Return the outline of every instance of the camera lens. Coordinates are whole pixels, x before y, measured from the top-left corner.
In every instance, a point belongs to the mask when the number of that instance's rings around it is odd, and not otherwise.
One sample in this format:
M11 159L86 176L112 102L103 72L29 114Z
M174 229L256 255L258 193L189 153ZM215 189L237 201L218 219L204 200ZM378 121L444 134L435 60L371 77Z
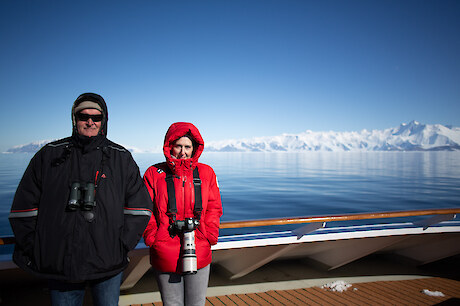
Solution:
M183 273L186 274L193 274L197 273L197 260L195 250L195 231L190 231L188 232L184 232L183 235L183 253L182 257L183 267Z

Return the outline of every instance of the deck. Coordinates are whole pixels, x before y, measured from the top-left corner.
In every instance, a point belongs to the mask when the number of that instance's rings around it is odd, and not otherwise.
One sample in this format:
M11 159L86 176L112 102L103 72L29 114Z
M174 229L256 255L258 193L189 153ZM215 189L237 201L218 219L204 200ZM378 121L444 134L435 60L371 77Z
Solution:
M430 277L410 280L369 282L354 284L344 292L331 291L320 287L313 287L300 289L286 290L271 290L266 292L222 295L222 296L207 297L206 305L435 305L439 304L446 305L460 305L460 281L437 277ZM154 306L162 305L161 301L156 303L136 304L132 304L132 306ZM443 296L431 296L424 293L424 289L434 292L438 292L443 294Z
M213 261L207 295L207 305L375 305L460 305L460 221L455 216L460 210L456 208L424 211L412 211L285 219L264 220L221 224L225 228L276 225L280 222L296 224L306 224L292 231L262 232L253 234L221 236L219 243L213 247ZM50 305L46 281L35 278L19 269L11 261L11 257L0 261L0 305ZM161 298L150 267L148 249L142 246L131 252L131 264L126 270L119 305L161 305ZM351 220L398 218L408 216L433 216L416 222L389 222L325 227L325 222L335 222ZM344 292L334 292L321 288L321 285L342 280L353 286ZM423 293L424 288L433 292L442 292L444 296L430 296ZM0 245L13 243L14 239L0 238ZM92 305L91 296L86 294L84 305Z
M324 270L317 263L307 260L290 260L273 262L239 279L229 280L224 269L218 266L211 266L211 273L207 296L207 305L438 305L460 305L460 255L422 266L417 266L409 261L384 255L372 255L335 270ZM148 272L135 288L122 292L120 299L120 306L157 305L162 305L160 296L152 273ZM334 292L320 287L341 280L353 286L342 292ZM422 292L425 288L433 292L438 291L444 293L444 297L429 296Z
M420 266L413 266L410 262L395 260L390 257L379 255L372 255L335 270L325 271L311 261L301 260L290 260L273 262L241 278L230 281L220 266L211 266L211 274L208 292L207 305L460 305L460 256L451 257L438 262ZM0 272L0 281L2 289L0 293L1 305L49 305L49 295L45 282L32 277L20 270L5 270ZM149 271L134 288L121 292L120 305L161 305L158 289L152 273ZM353 286L344 292L333 292L321 288L321 286L338 280L342 280ZM444 297L432 297L421 292L425 289L442 292ZM88 291L84 305L92 305L91 297Z

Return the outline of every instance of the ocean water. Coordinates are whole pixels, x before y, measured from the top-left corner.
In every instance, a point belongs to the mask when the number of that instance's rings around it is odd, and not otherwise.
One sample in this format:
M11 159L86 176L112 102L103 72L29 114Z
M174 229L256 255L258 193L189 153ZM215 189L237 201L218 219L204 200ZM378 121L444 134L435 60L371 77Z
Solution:
M460 207L460 152L315 152L293 153L216 153L204 152L200 161L212 166L218 177L224 210L222 221L231 221L270 218L403 210ZM12 235L8 220L8 216L12 200L19 181L32 156L31 154L0 154L0 236ZM135 154L134 157L140 168L141 174L151 165L164 160L163 154Z

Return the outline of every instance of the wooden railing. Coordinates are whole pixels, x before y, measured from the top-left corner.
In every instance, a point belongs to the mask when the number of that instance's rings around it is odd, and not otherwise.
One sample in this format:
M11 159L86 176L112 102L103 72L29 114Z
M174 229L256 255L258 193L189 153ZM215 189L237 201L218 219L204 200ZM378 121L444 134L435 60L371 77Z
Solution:
M256 220L236 221L231 221L221 222L220 227L222 229L254 227L297 224L323 222L342 221L365 220L372 219L391 218L404 217L427 216L441 215L456 214L460 214L460 208L447 208L445 209L413 210L405 211L381 212L363 213L340 215L321 216L301 217ZM14 237L0 237L0 245L14 244L15 240Z
M251 220L241 221L222 222L220 226L221 229L235 228L254 227L278 225L300 224L307 223L341 221L361 220L387 218L406 217L421 216L440 215L455 214L460 213L460 208L448 208L446 209L416 210L404 211L383 212L363 213L340 215L321 216L303 217L284 218L276 219Z
M14 244L15 242L15 241L14 237L0 237L0 245Z

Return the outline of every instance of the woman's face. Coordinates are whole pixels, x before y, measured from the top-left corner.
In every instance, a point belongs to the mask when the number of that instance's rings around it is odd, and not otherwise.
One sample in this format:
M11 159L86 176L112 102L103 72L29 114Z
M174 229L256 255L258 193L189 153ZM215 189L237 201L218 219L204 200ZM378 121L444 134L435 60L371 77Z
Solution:
M171 153L174 158L179 159L187 159L192 157L193 151L193 144L191 140L187 137L182 137L175 141L175 142L173 146L172 151Z

